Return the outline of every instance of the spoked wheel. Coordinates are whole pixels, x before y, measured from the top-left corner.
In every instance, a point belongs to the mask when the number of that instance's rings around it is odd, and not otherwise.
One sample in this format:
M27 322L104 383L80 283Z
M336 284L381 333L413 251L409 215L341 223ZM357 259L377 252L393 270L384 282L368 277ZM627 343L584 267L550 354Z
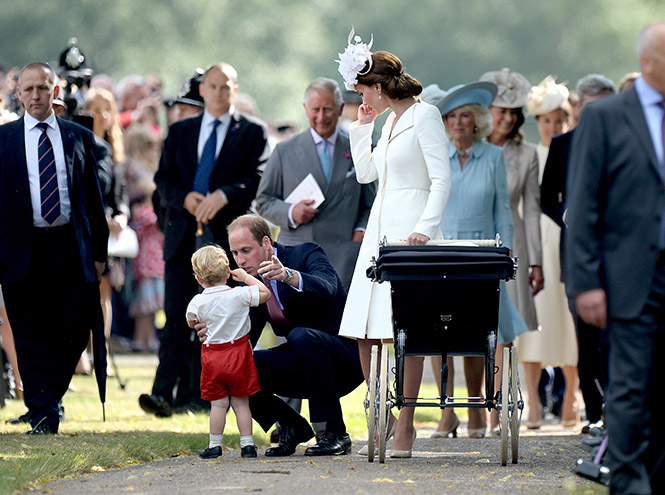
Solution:
M500 409L501 427L500 435L501 441L501 463L504 467L507 463L508 451L509 411L509 372L510 368L509 363L509 350L506 346L503 350L502 378L501 383L500 395L501 411Z
M377 395L379 383L378 368L379 370L378 350L378 346L373 345L371 349L370 374L369 378L368 391L365 402L366 415L368 428L368 462L373 462L374 458L376 437L375 436L377 422L378 418L377 399Z
M513 346L510 350L510 411L511 445L512 463L516 464L518 461L519 435L521 414L523 406L519 393L519 380L518 367L517 348Z
M378 454L380 463L384 463L385 461L388 414L390 409L388 401L388 381L387 377L388 367L388 350L384 347L381 353L379 376L379 398L378 402L379 416L379 420L377 433L378 437Z

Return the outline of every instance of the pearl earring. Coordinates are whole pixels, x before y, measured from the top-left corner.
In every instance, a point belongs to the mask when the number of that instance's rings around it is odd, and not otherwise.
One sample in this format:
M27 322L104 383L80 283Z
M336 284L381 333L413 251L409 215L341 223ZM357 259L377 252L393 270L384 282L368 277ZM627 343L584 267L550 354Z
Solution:
M381 100L382 99L382 95L380 94L379 93L378 99Z

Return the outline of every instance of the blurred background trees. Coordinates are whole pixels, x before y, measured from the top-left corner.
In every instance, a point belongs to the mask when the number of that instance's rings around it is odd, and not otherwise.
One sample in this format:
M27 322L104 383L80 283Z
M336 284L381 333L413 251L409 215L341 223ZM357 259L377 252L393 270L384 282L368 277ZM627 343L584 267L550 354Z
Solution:
M546 1L520 0L388 0L359 2L351 0L123 0L101 1L96 0L20 1L1 0L0 7L0 64L8 67L36 60L56 62L70 37L75 35L91 69L111 75L116 83L124 74L155 74L164 80L164 95L174 95L196 67L223 59L238 68L241 90L257 100L261 117L272 120L292 120L304 125L301 101L306 84L317 75L332 77L341 82L334 59L344 49L351 24L365 41L374 33L374 49L393 51L404 61L407 70L425 85L435 82L443 88L477 79L483 72L507 67L522 72L534 85L551 73L574 89L577 79L588 73L603 73L616 81L625 73L638 68L634 42L640 29L649 22L663 17L664 0L568 0Z

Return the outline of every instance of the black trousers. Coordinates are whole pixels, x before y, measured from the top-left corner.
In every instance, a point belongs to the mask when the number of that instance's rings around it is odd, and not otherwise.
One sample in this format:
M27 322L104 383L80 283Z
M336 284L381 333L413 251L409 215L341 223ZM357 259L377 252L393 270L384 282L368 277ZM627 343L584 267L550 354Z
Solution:
M606 395L605 417L609 435L608 452L608 465L611 469L610 494L656 494L665 492L664 468L665 448L664 421L660 412L655 409L662 403L658 398L665 382L665 367L658 361L663 357L665 324L665 256L660 255L647 303L639 316L631 320L610 319L608 326L610 342L609 355L609 382Z
M33 427L40 423L57 432L59 424L58 404L67 391L79 359L89 340L90 332L100 309L99 290L98 285L85 282L74 231L71 225L35 230L35 240L30 264L25 279L19 282L3 285L7 311L13 330L19 368L24 386L24 401L31 414L31 423Z
M185 316L187 305L198 292L198 285L192 273L191 262L177 261L167 261L165 268L165 304L166 324L160 332L159 364L157 368L152 393L162 397L174 407L203 402L200 396L200 377L201 373L200 342L194 330L188 327Z
M341 434L346 431L339 399L354 390L364 380L356 341L312 329L299 327L292 330L287 337L287 342L272 349L256 351L254 356L261 386L261 391L250 397L250 406L253 418L267 432L276 421L282 426L297 426L306 420L276 395L309 400L310 419L312 423L326 423L326 430Z
M598 422L602 418L603 394L598 386L604 391L607 385L608 375L608 363L609 341L608 331L585 323L577 314L575 309L574 300L570 298L569 305L574 318L578 347L578 371L580 382L580 388L584 400L587 420L592 423Z

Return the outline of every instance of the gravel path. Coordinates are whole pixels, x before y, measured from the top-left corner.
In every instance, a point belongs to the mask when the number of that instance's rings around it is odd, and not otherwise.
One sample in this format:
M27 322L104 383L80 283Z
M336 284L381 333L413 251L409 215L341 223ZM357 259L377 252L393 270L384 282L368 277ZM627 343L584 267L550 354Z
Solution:
M511 495L522 494L607 493L603 487L572 474L571 469L577 457L589 457L580 447L581 436L555 425L547 425L536 432L523 430L520 440L519 464L500 466L500 442L499 438L473 439L466 437L454 439L429 439L430 431L418 430L422 438L416 439L414 456L410 459L388 459L385 464L371 463L357 454L337 457L304 457L304 445L293 456L279 459L266 458L260 450L258 459L241 459L238 451L227 452L221 459L205 461L193 456L180 457L133 467L93 473L78 479L53 482L42 486L42 493L69 494L155 494L242 493L255 492L293 495L319 493L334 494L386 494L400 492ZM362 445L355 444L354 453Z

